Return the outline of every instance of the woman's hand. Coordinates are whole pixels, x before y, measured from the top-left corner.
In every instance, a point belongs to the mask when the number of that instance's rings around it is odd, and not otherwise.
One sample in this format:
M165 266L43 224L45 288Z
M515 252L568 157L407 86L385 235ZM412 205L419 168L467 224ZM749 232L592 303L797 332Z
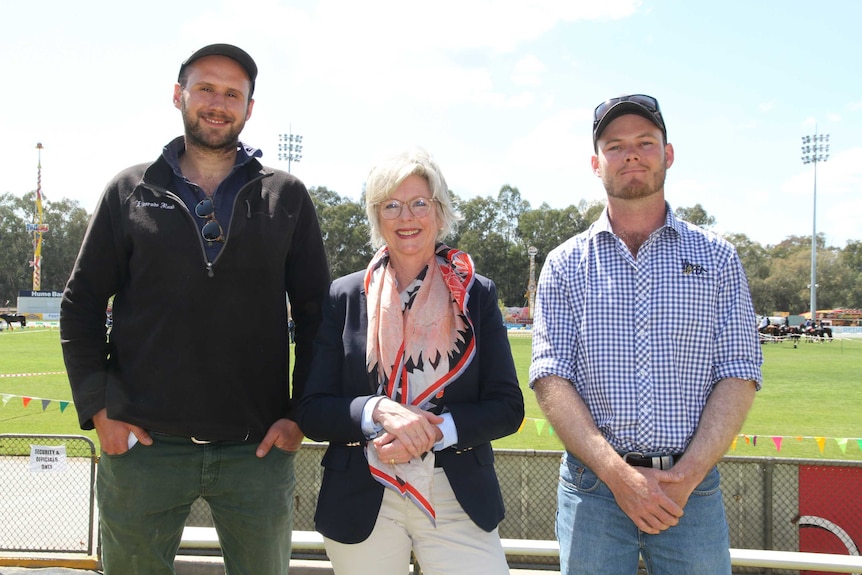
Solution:
M421 409L415 406L404 405L387 398L380 400L374 409L372 415L374 422L382 425L386 433L381 435L372 441L382 461L388 461L394 460L399 463L403 463L414 457L419 457L424 453L432 449L435 443L442 438L442 432L437 425L443 422L443 418L430 412Z

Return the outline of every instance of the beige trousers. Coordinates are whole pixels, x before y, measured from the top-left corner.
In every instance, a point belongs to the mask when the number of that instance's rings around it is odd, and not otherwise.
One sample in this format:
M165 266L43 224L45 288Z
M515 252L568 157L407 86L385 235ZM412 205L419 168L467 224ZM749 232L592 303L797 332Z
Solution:
M436 529L427 517L413 502L390 489L386 489L374 529L366 540L357 544L343 544L324 537L326 551L337 575L406 575L409 571L410 552L414 553L424 575L508 575L509 570L497 529L489 533L478 527L467 515L457 501L444 471L438 468L434 472L431 498L436 514Z

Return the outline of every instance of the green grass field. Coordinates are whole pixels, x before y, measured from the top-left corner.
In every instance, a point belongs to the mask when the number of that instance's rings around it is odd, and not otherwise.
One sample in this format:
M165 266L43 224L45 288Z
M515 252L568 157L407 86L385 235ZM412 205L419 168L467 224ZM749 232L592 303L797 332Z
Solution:
M764 385L730 455L824 459L862 460L862 339L843 339L824 344L801 344L795 349L788 343L764 345ZM62 359L58 329L32 327L0 332L0 433L47 434L82 434L96 440L96 433L79 429ZM520 432L494 443L499 448L546 450L562 450L561 444L545 421L532 392L527 386L531 339L524 336L512 336L510 340L526 403L526 419Z

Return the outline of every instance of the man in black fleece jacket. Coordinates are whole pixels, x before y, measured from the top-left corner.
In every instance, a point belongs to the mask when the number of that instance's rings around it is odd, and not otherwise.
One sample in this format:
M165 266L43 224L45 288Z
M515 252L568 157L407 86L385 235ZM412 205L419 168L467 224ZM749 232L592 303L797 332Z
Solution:
M175 107L181 111L185 134L169 143L155 162L125 169L108 184L92 218L62 300L61 343L81 428L96 429L102 450L96 481L105 574L173 574L173 561L191 505L200 496L209 503L229 574L283 575L288 570L293 511L294 458L304 436L292 418L294 405L302 394L310 363L312 340L320 321L320 305L330 279L317 217L305 186L292 175L260 165L260 152L237 139L252 112L257 66L246 52L229 44L213 44L196 51L182 64L173 96ZM288 297L295 326L295 363L291 387L289 374ZM110 334L105 334L105 308L113 295L113 323Z

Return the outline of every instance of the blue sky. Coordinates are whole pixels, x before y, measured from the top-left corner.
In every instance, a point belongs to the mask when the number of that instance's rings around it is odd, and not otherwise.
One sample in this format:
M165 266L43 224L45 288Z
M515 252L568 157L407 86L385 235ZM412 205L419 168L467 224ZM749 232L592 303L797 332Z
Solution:
M862 238L862 97L858 22L862 19L862 3L853 0L813 2L794 0L702 2L675 0L580 0L292 1L220 2L150 0L146 3L46 1L3 3L0 70L7 86L0 97L0 192L21 195L36 188L37 142L42 142L42 190L48 199L73 198L91 212L106 182L125 166L154 159L165 143L182 132L181 120L170 99L180 62L198 47L213 42L232 42L248 50L260 67L254 111L241 139L264 150L264 163L287 169L278 159L278 135L292 132L303 136L303 157L291 170L309 186L323 186L357 200L369 168L384 153L417 143L435 154L452 189L462 197L496 195L504 184L515 186L534 208L545 202L554 208L605 198L601 182L590 171L592 110L601 100L624 93L647 93L659 98L677 156L665 186L671 207L701 205L717 219L717 231L743 233L764 245L811 234L814 174L800 159L801 136L830 133L830 160L817 166L817 228L834 247Z

